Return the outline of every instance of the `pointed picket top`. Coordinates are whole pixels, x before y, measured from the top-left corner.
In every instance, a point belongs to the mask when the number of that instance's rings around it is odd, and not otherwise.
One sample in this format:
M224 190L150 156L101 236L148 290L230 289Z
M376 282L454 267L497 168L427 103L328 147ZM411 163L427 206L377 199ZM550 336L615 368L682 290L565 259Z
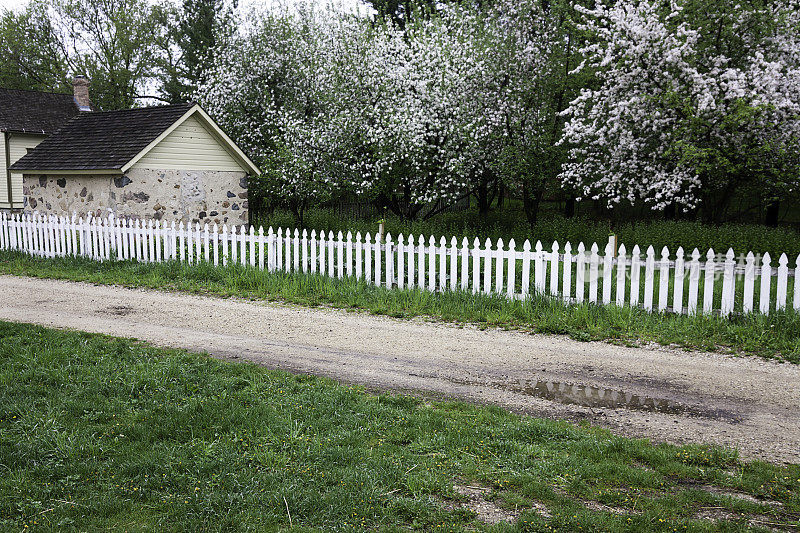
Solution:
M444 236L441 236L440 241L440 247L444 248L445 246L446 248L446 240Z
M283 228L278 227L277 234L278 239L282 239L283 235Z
M597 255L599 248L596 242L594 244L593 242L591 249L592 255ZM652 248L651 249L652 251Z
M468 240L466 236L462 238L462 246L465 250L468 246ZM800 255L798 258L799 258L800 261Z
M612 256L613 254L613 245L610 239L606 244L604 248L604 252L605 256Z
M662 249L661 254L662 260L667 261L669 258L669 251L667 247L665 245Z
M504 248L503 238L498 238L497 242L496 243L496 249L499 251L503 250Z
M295 238L299 238L300 234L299 233L299 229L295 228L294 232L294 236Z
M302 232L302 237L303 239L307 239L308 237L308 232L306 228L304 228Z
M206 222L204 226L204 231L206 234L209 230L209 224ZM158 228L158 220L157 223L156 227Z
M800 254L798 254L797 258L795 263L797 268L800 269Z
M348 231L346 235L347 241L352 241L352 232L350 231Z
M259 226L259 236L263 238L264 232L263 226Z
M392 237L390 232L387 232L385 239L385 240L387 244L391 244L392 242Z
M398 244L402 246L403 244L404 246L404 237L402 233L398 235Z
M487 237L485 243L485 249L487 250L491 250L492 248L491 239Z
M554 253L558 253L560 249L560 246L557 240L555 241L554 241L552 246L552 250Z
M249 233L250 237L254 237L254 226L251 225L249 229L250 230Z
M435 246L436 242L434 237L432 234L429 238L429 244L431 247Z
M478 249L480 246L480 242L478 238L476 237L475 236L473 243L473 247L474 249Z
M646 255L648 259L656 257L655 256L655 252L652 246L649 246L646 251Z
M691 254L691 257L693 261L699 261L701 255L698 249L699 248L694 248Z
M372 238L369 232L365 235L365 242L369 244L371 243L372 239Z
M788 264L788 259L785 253L784 253L780 256L779 261L779 265L782 267L786 267Z
M710 248L707 253L706 255L707 261L711 262L715 259L716 255L712 248Z
M267 232L270 237L274 234L274 231L272 226L269 226Z
M523 244L523 250L526 251L526 252L531 250L531 244L529 240L527 238Z
M746 262L747 264L751 264L755 262L755 257L751 250L746 256ZM800 264L800 254L798 257L798 264Z
M515 251L516 248L516 244L514 238L511 238L511 239L508 244L508 247L510 251Z
M618 256L623 257L625 257L626 253L626 248L624 244L625 243L621 244L620 245L618 251ZM566 245L569 246L569 243Z
M676 251L676 258L683 258L684 256L684 250L681 245L680 245Z
M171 223L171 230L174 231L176 227L175 220L172 220ZM131 224L131 220L129 219L127 220L128 224L128 226L129 228Z
M537 240L535 247L536 252L541 252L543 249L541 242Z
M457 240L455 236L454 235L451 239L451 248L455 249L457 246Z
M343 235L342 231L339 231L337 235L338 240L341 241L343 240Z
M317 235L316 229L312 229L311 234L311 239L316 241ZM270 235L271 233L271 227L270 229Z
M585 246L583 242L578 243L577 252L582 255L583 254L585 253Z
M424 246L424 237L420 234L418 237L418 245L420 246Z
M768 265L771 263L771 258L768 252L766 252L763 257L762 262L763 264Z
M564 253L566 254L570 254L572 250L572 246L570 242L568 241L567 241L564 247Z
M355 236L357 242L361 242L362 240L362 236L360 232L361 231L357 231L356 236L356 238ZM313 238L313 235L312 236Z

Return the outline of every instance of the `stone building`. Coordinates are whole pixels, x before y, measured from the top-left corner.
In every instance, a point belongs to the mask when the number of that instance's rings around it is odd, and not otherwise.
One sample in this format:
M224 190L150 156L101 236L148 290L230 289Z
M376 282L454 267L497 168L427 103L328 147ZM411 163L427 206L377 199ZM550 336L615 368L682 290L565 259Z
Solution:
M119 217L197 222L239 224L248 222L247 178L260 172L255 165L196 103L107 112L82 112L70 119L57 131L43 140L10 167L11 173L22 176L23 207L25 211L64 215L92 213L98 216L112 211Z

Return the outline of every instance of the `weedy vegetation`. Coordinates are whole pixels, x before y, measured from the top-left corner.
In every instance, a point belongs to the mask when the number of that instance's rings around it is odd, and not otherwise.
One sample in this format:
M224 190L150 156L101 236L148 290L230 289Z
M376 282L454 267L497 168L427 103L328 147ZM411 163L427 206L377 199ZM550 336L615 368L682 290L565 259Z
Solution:
M257 365L220 362L205 355L156 348L135 341L0 322L0 529L49 531L90 530L293 530L459 531L463 529L505 531L721 531L800 526L800 467L740 461L735 451L715 447L658 445L617 436L595 427L514 415L500 409L389 394L375 395L325 379L267 370Z

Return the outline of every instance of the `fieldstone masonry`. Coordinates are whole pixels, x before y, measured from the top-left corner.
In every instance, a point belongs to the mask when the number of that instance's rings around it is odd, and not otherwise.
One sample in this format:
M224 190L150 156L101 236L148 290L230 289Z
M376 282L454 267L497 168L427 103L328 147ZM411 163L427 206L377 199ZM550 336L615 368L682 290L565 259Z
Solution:
M125 175L23 175L24 210L57 215L85 214L91 212L98 216L105 214L110 210L120 217L169 221L224 223L238 225L248 222L247 176L245 172L132 169Z

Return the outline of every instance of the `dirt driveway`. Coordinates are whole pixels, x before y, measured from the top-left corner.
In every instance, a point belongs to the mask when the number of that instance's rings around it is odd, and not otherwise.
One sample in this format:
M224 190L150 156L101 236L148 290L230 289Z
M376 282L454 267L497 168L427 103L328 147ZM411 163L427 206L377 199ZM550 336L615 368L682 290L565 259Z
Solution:
M159 345L207 352L219 358L251 361L273 368L326 376L379 389L416 391L498 405L534 415L575 420L584 419L626 435L676 443L697 442L738 446L743 457L782 462L800 462L800 366L706 353L693 353L661 348L624 348L601 343L583 343L560 337L401 320L352 313L69 282L0 276L0 319L137 338Z

